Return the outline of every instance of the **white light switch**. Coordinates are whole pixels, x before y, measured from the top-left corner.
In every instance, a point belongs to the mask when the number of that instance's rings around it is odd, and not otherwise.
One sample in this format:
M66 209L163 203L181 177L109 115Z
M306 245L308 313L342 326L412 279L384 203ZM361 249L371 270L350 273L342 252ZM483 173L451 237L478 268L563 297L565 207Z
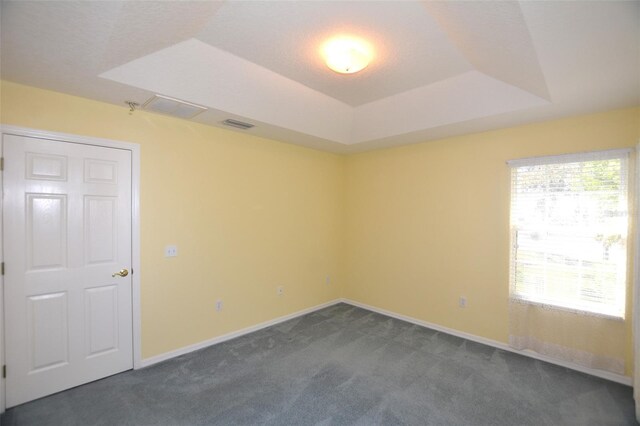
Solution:
M173 245L169 245L165 247L165 257L174 257L178 255L178 253L177 246Z

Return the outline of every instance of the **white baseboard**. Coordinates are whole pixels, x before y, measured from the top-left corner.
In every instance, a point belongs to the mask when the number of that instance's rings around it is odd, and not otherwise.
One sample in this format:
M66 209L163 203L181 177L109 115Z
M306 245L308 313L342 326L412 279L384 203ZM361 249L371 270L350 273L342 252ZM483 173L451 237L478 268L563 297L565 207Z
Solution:
M143 368L185 354L220 343L278 324L339 303L344 303L384 315L414 324L456 336L500 349L543 361L632 387L632 377L625 376L600 370L593 369L569 362L558 360L527 350L519 350L512 348L505 343L464 332L397 313L349 299L337 299L290 314L267 321L194 344L148 358L142 360L136 368Z
M135 366L135 369L144 368L163 361L207 347L227 341L289 320L298 317L302 316L307 314L343 302L340 298L325 303L301 310L294 313L283 316L248 327L210 339L174 350L158 355L147 358L141 360L139 364Z
M411 323L439 331L500 349L543 361L591 375L632 387L632 377L621 375L600 370L593 369L569 362L558 360L527 350L519 350L512 348L505 343L467 333L439 325L400 314L380 308L358 302L348 299L342 299L341 302L365 309L374 312Z

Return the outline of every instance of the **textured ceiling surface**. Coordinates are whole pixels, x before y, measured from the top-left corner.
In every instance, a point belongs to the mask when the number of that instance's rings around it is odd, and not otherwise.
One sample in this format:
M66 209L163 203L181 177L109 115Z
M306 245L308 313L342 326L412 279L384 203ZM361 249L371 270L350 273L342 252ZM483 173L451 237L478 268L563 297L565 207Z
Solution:
M207 106L208 110L192 120L218 127L226 117L257 124L249 133L336 152L349 152L422 141L517 124L640 104L640 2L512 2L366 1L280 1L258 2L232 1L182 2L144 1L93 2L79 1L2 1L0 12L0 78L121 105L128 99L142 104L156 93ZM340 33L364 37L375 46L375 58L367 69L352 75L340 75L327 69L317 51L325 40Z

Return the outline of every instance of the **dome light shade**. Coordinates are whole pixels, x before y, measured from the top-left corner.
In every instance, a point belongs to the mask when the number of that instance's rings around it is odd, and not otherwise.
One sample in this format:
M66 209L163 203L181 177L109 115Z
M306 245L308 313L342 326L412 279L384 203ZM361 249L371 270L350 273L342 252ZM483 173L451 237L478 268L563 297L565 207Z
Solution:
M323 56L328 67L334 71L344 74L350 74L355 73L367 67L372 58L373 54L371 46L364 41L356 38L348 37L338 37L330 40L323 45L322 50Z

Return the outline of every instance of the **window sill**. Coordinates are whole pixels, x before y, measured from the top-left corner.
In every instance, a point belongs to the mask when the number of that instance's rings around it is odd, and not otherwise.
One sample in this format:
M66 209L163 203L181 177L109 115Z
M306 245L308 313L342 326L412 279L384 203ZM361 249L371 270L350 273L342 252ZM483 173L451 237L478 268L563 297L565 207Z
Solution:
M513 302L525 304L540 307L546 309L552 309L586 316L597 317L609 320L622 322L626 321L624 316L587 310L573 307L569 307L548 302L544 302L520 296L511 296L510 298Z

